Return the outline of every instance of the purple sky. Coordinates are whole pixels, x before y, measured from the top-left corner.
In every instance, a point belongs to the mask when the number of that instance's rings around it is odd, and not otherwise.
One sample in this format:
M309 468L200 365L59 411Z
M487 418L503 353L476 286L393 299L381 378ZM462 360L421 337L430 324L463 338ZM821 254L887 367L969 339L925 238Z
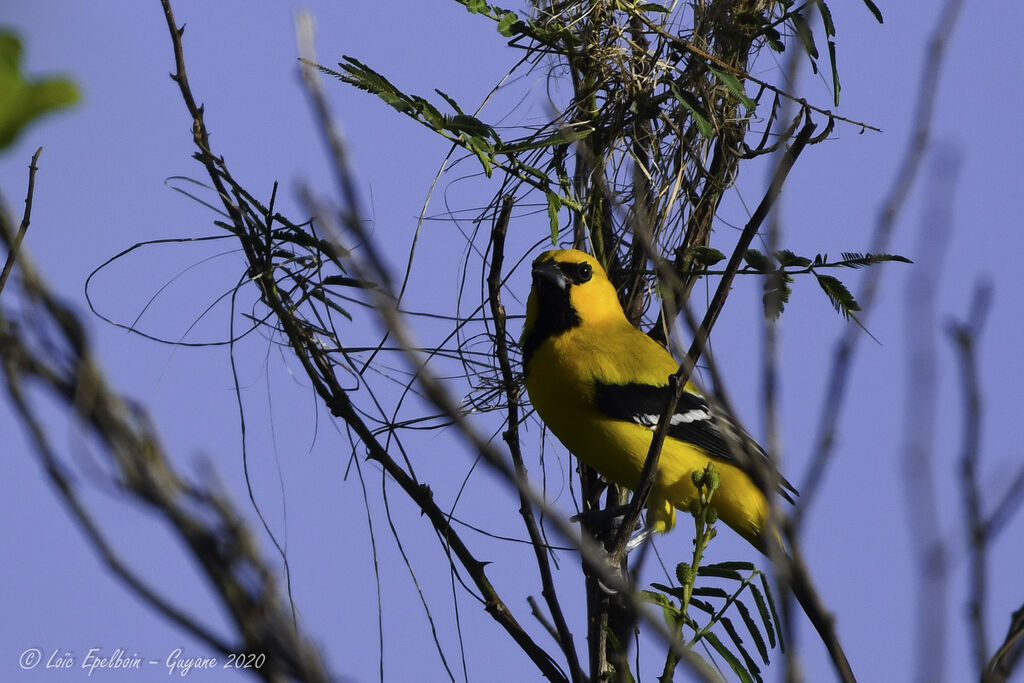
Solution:
M9 4L2 22L22 35L27 73L65 72L80 85L83 102L31 128L0 159L0 186L9 205L20 212L30 154L43 145L32 226L25 244L57 290L86 313L83 280L107 258L141 240L214 234L211 212L167 187L170 175L202 176L191 149L190 122L171 79L171 49L159 2L132 0L86 4L37 0ZM985 413L981 482L990 502L998 498L1024 456L1019 435L1024 336L1020 316L1023 195L1017 163L1024 153L1017 115L1024 107L1017 29L1024 21L1024 8L1011 2L997 16L968 4L950 47L937 105L933 140L962 162L952 198L952 235L936 292L939 377L935 463L940 521L952 558L946 656L948 681L971 678L964 615L963 515L956 473L961 431L959 376L943 327L951 316L963 317L978 279L992 281L995 299L982 341L980 369ZM914 584L900 466L905 400L923 400L906 389L905 287L921 266L886 265L881 300L859 350L834 462L806 532L805 552L860 680L909 680L913 675ZM269 524L288 547L295 601L306 629L323 648L333 672L362 681L377 678L376 592L362 488L348 466L348 442L316 404L296 366L263 337L252 337L238 351L254 491ZM4 402L0 406L4 459L0 504L6 559L0 566L9 618L0 621L0 679L11 680L77 679L83 672L22 672L17 659L24 650L126 650L160 660L179 647L194 655L213 655L142 606L105 571L62 509ZM906 143L925 41L937 8L886 3L881 27L858 2L834 4L842 82L842 114L880 127L881 134L840 126L829 142L807 149L792 173L783 205L784 245L801 254L863 250ZM297 78L292 3L177 1L189 72L196 97L206 104L213 144L243 184L263 199L278 179L281 210L301 221L298 183L330 192L328 166ZM318 57L328 65L353 55L409 90L428 96L436 86L472 109L518 57L490 27L453 2L382 3L306 2L318 21ZM114 384L148 406L176 463L190 473L205 458L252 519L243 484L237 411L226 348L180 349L133 336L88 316L95 347ZM327 81L335 114L344 125L373 229L401 263L447 144L367 94ZM102 312L122 322L132 321L161 286L196 263L155 301L139 327L175 339L239 276L240 258L226 242L146 248L97 276L93 297ZM798 281L782 325L784 472L799 484L812 446L832 347L845 325L811 281ZM377 469L363 464L382 580L386 680L445 680L414 585L388 528ZM159 522L85 481L87 496L133 566L210 624L225 625L193 567ZM712 340L733 401L752 432L759 435L760 281L740 281ZM390 486L391 513L436 621L450 666L462 678L446 563L426 521ZM440 311L452 306L468 222L427 221L409 307ZM534 670L469 596L458 590L469 677L479 680L532 680ZM993 646L1024 599L1018 572L1024 517L1005 529L991 555L989 631ZM465 532L520 619L533 627L523 591L538 592L529 553ZM452 501L472 465L472 457L446 432L415 438L417 469L441 500ZM499 534L524 536L514 500L477 469L461 497L456 514ZM460 164L442 178L428 215L481 206L496 189L477 179L475 162ZM910 198L891 249L918 261L929 193L919 182ZM764 190L766 170L749 168L720 218L738 225ZM187 342L225 338L229 310L222 302L186 338ZM565 458L546 463L549 495L571 515ZM827 680L831 667L809 628L803 652L809 680ZM78 466L92 457L79 433L57 418L52 429ZM537 93L503 124L525 123L545 115L542 73L531 74ZM761 558L725 531L713 545L713 560ZM675 563L689 554L689 526L658 542L662 557ZM580 603L574 558L563 553L561 584L568 604ZM547 221L540 215L517 219L514 229L523 245L544 235ZM803 93L822 107L830 103L830 85L805 75ZM370 343L378 327L359 312L348 343ZM731 248L727 229L715 235L719 248ZM859 272L834 273L855 287ZM757 76L775 78L766 60ZM483 118L503 114L502 99ZM466 296L478 295L474 271ZM514 278L525 300L526 279Z

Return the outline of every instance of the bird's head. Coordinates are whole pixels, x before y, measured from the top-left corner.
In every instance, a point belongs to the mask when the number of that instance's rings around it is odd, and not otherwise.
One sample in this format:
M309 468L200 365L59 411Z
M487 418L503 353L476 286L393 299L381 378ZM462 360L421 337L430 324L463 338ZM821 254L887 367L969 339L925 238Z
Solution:
M625 317L614 288L600 263L593 257L581 251L569 249L545 251L533 262L532 273L533 284L527 305L527 317L524 332L524 342L530 337L541 339L558 335L575 327L587 327L607 322L625 321Z

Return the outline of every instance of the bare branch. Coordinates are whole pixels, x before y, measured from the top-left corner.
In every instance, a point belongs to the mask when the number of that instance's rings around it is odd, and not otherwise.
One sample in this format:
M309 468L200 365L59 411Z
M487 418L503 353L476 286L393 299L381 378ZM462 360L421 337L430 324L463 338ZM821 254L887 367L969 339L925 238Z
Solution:
M3 268L0 272L0 292L1 294L17 259L18 251L29 226L34 192L35 175L37 170L37 161L42 152L41 146L32 157L29 168L28 188L26 193L24 214L16 235L8 243L8 255ZM2 220L7 220L5 215ZM0 211L4 210L0 206Z
M943 68L946 47L956 27L964 0L946 0L941 8L927 46L922 73L917 89L917 97L911 119L914 123L914 130L887 196L879 211L870 249L872 253L886 253L907 197L916 180L922 160L929 144L936 95ZM801 486L801 499L794 516L795 532L800 532L807 513L816 498L833 452L847 381L856 349L863 336L860 327L849 325L838 343L829 375L818 429L811 458ZM867 323L876 297L882 273L881 269L872 269L865 274L862 292L858 298L862 311L859 317L862 324Z
M990 539L978 483L978 468L981 452L981 421L982 401L977 368L977 345L991 301L991 286L977 286L975 291L967 321L950 323L948 332L960 360L961 381L960 392L964 399L964 428L960 464L962 500L966 516L967 546L970 559L968 586L968 617L976 667L979 671L983 671L989 659L985 620L985 601L987 590L987 550Z

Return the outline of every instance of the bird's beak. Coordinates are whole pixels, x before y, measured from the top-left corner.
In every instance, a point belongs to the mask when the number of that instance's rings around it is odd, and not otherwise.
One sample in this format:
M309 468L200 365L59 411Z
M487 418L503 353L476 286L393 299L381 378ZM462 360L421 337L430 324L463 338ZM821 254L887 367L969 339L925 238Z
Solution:
M547 260L533 265L532 272L532 277L535 286L541 286L545 284L557 286L559 289L566 290L567 280L565 276L553 260Z

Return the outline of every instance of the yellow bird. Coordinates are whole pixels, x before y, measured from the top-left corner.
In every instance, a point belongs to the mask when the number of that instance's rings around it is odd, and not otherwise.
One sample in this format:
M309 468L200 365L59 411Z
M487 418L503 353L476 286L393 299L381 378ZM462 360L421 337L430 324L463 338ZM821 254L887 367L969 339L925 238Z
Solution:
M533 263L533 285L528 301L522 343L525 383L533 406L554 435L577 457L607 479L631 489L637 485L657 423L672 393L668 378L680 368L668 350L629 323L605 271L595 258L578 250L552 250L540 255ZM720 519L762 551L766 551L763 535L770 506L764 494L740 464L746 441L763 457L762 449L702 396L692 382L687 384L674 413L662 448L654 489L648 501L648 526L661 533L675 525L675 508L687 510L697 494L691 475L712 461L722 481L712 500Z
M680 366L664 347L634 327L626 318L614 288L597 259L577 250L555 250L543 253L533 262L533 279L522 340L525 383L533 406L554 435L577 457L611 481L631 489L637 485L660 416L671 398L669 378ZM648 502L648 526L659 533L674 526L676 508L687 510L697 494L691 475L713 462L721 482L711 501L720 519L763 552L784 551L778 535L765 535L770 504L742 465L747 452L766 459L762 449L688 382L672 416L660 457L655 485ZM806 573L794 573L789 586L824 641L842 681L856 681L829 617L818 601ZM770 468L781 495L791 502L792 486ZM771 468L767 459L757 465Z

